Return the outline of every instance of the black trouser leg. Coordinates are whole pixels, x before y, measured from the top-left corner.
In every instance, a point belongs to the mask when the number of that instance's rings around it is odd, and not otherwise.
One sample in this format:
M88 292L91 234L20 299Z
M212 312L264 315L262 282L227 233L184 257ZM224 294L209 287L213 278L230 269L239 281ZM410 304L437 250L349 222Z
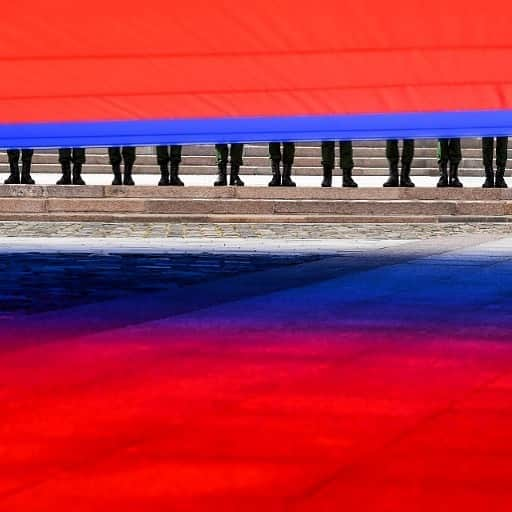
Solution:
M492 169L493 167L494 137L482 137L482 156L484 169Z
M122 147L122 155L124 163L124 170L123 185L130 186L135 185L132 176L133 167L136 159L136 147Z
M73 148L72 151L72 160L74 164L78 164L83 165L86 163L86 152L85 148Z
M292 171L295 155L295 144L292 142L284 142L282 152L283 158L282 162L283 162L282 186L295 187L296 183L291 179Z
M216 157L218 169L218 173L216 181L214 182L214 186L227 186L227 168L229 157L229 148L228 144L216 144L215 147L216 153Z
M118 186L122 185L122 180L121 165L122 161L121 148L119 147L109 147L108 150L109 159L112 169L114 177L113 181L111 185Z
M323 173L323 180L321 186L324 187L332 187L332 176L335 164L335 141L323 141L321 144L321 149Z
M62 177L58 180L57 185L71 185L72 183L71 170L72 152L71 148L60 148L59 151L59 162L61 165L62 173Z
M448 157L449 139L439 139L438 144L438 162L440 178L437 184L437 187L449 187L448 170L448 163L449 159Z
M136 159L136 147L123 147L121 152L125 165L127 164L133 167L135 163Z
M79 185L83 186L85 183L81 176L82 172L82 167L86 160L85 148L72 148L72 154L71 158L73 163L72 182L75 185Z
M282 159L283 165L288 166L293 166L294 162L295 154L295 143L293 142L284 142L283 145L282 155Z
M508 155L508 137L497 137L496 142L496 165L497 169L505 169L506 167Z
M389 175L388 180L384 183L384 187L399 187L399 174L398 170L399 160L399 149L398 140L386 140L386 157L388 161L389 167Z
M269 144L269 155L272 162L281 162L282 158L281 147L281 143L277 142L272 142L270 143Z
M181 162L182 156L182 145L173 145L169 147L170 163L170 186L184 186L184 184L179 177L179 167Z
M482 137L482 156L485 176L485 180L482 186L484 188L494 188L495 185L494 180L493 160L494 148L494 137Z
M449 175L450 187L462 188L463 184L459 181L458 174L458 170L460 163L462 159L461 142L460 138L451 138L449 144L449 160L450 164Z
M340 141L339 145L340 147L340 165L342 170L343 176L343 187L357 188L357 184L352 177L352 173L354 165L353 154L353 146L351 141Z
M19 165L20 151L16 149L12 149L7 151L8 159L9 160L10 174L8 178L4 182L4 184L12 185L16 184L20 184L20 174Z
M230 156L231 164L240 167L243 165L243 153L244 147L243 143L233 143L230 147Z
M158 186L170 186L169 175L169 165L170 157L168 147L167 145L161 145L156 147L157 158L157 162L160 168L161 177Z
M281 146L279 142L270 142L269 145L269 155L271 160L272 178L268 185L270 187L281 186L281 172L280 165L282 158L281 150Z
M21 153L22 169L20 183L23 184L32 185L36 183L31 176L31 169L33 153L33 149L23 149Z
M507 188L507 185L504 179L506 167L507 160L508 142L508 137L497 137L496 144L496 164L497 168L496 175L495 188Z
M230 177L230 185L235 186L244 186L244 182L239 177L240 168L243 164L243 144L239 143L232 143L230 149L231 168Z
M400 177L400 187L413 187L415 186L410 177L411 167L414 156L414 140L408 139L403 140L402 157L402 167Z
M402 162L402 166L406 166L411 167L414 158L415 146L415 141L411 139L403 139Z

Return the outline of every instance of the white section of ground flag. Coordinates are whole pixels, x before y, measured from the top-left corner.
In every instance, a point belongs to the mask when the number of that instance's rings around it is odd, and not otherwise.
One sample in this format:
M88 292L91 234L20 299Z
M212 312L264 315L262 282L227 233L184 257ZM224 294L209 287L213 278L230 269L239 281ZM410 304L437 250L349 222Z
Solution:
M0 253L42 252L126 253L224 253L228 252L237 253L256 253L263 254L267 253L294 254L333 254L369 251L398 246L412 241L410 240L376 240L354 239L289 240L262 238L151 238L129 237L103 238L83 237L0 237Z

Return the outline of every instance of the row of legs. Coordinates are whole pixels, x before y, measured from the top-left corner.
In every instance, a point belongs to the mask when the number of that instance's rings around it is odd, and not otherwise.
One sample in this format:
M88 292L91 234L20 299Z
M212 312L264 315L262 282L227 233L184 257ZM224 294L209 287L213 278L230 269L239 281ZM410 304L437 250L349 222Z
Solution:
M386 154L389 164L389 177L383 187L415 187L410 177L411 167L414 156L414 140L404 140L400 159L399 140L388 140L386 144ZM484 188L507 188L504 178L507 159L508 137L496 137L496 173L494 173L493 160L495 141L494 137L483 137L482 142L483 160L485 172ZM457 173L462 158L461 141L457 138L439 140L438 157L440 177L437 187L463 187ZM243 164L243 143L233 143L215 145L218 170L215 186L226 186L228 182L228 163L231 162L229 185L244 186L239 174L240 168ZM296 186L291 177L295 154L295 144L290 142L268 144L272 166L272 178L268 186ZM182 157L182 147L178 145L157 146L157 160L161 173L160 186L184 186L179 176L179 168ZM65 148L59 150L59 159L62 169L62 176L56 184L63 185L85 185L81 175L86 159L85 148ZM132 172L136 157L136 147L114 147L107 149L114 176L113 185L134 185ZM35 184L30 174L33 150L8 150L10 175L5 184ZM343 187L358 187L351 176L354 165L352 141L339 141L340 166L343 172ZM321 146L323 173L322 187L331 187L334 169L336 145L334 141L323 141ZM19 166L20 156L22 166L20 170Z

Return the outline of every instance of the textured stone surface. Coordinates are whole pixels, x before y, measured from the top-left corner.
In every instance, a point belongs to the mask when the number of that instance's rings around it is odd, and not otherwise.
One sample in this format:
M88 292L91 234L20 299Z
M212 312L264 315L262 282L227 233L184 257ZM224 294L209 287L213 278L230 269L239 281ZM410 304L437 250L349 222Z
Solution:
M9 214L14 213L43 213L47 211L47 199L23 198L24 199L16 198L0 198L0 214L5 213Z
M337 187L327 188L305 186L293 188L282 187L274 188L263 186L241 187L224 187L202 186L174 187L141 186L129 187L120 187L93 185L79 187L73 186L39 185L32 186L16 185L14 186L0 186L0 197L38 198L43 197L54 198L100 198L107 197L123 199L137 198L154 199L253 199L276 200L281 199L292 200L296 199L339 200L487 200L512 200L512 188L502 189L464 188L463 189L411 188L362 187L354 189Z
M98 212L117 213L121 212L126 213L141 213L145 211L145 203L143 199L133 198L135 199L103 199L75 198L65 198L59 199L51 197L48 201L48 212Z
M380 224L376 223L316 224L297 223L293 224L274 223L262 224L246 223L242 224L224 223L220 224L210 223L147 223L59 222L0 222L0 237L17 237L126 238L150 239L155 238L243 238L301 240L358 239L385 240L402 240L423 239L469 235L486 235L498 237L512 236L512 223L418 223Z

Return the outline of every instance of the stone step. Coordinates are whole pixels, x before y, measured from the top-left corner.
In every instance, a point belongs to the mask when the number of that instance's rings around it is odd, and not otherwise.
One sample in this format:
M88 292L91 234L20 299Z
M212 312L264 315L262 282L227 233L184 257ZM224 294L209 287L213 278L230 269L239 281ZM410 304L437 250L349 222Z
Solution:
M79 213L75 212L31 213L8 213L0 212L0 221L7 222L68 222L127 223L190 223L194 224L207 223L216 223L287 224L295 223L299 224L332 223L358 224L363 223L373 224L377 223L410 224L433 223L507 223L512 222L512 215L405 215L320 215L316 214L308 215L253 215L231 214L140 214L108 212L109 213L93 212Z
M256 215L243 215L231 214L223 215L209 214L205 215L197 214L160 215L154 214L87 213L0 213L0 221L13 222L80 222L117 223L190 223L194 224L209 223L230 223L289 224L293 223L302 224L329 223L333 224L388 223L396 224L447 223L507 223L512 222L512 216L454 215L317 215Z
M281 222L282 216L293 219L316 218L330 219L323 222L346 222L350 219L355 222L366 218L378 223L380 219L395 218L402 221L413 222L415 218L421 219L491 218L508 220L512 215L512 194L510 190L420 190L394 189L324 190L318 189L272 190L257 187L244 189L228 187L219 190L213 188L165 189L154 187L26 187L1 187L4 196L0 200L0 220L33 216L48 219L64 218L69 215L80 215L82 219L96 220L105 216L148 219L174 218L223 216L227 218L252 217L254 222L273 218L273 222Z
M21 201L27 199L103 199L107 202L111 199L120 199L213 200L235 199L240 200L271 200L342 201L358 201L362 200L373 201L458 201L481 202L512 201L512 188L500 189L466 188L459 189L449 188L392 188L374 187L362 188L278 187L274 188L264 187L197 187L193 186L181 187L132 186L134 187L97 185L89 186L79 186L36 185L32 186L18 185L0 186L0 199L11 199L16 198Z

